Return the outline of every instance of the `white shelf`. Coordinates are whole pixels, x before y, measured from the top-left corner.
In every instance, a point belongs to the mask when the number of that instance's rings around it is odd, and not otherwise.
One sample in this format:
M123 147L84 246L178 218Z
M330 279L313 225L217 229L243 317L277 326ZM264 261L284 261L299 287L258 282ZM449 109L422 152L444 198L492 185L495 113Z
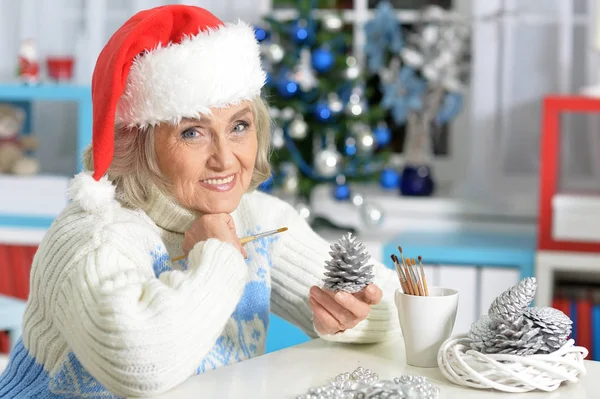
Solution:
M68 202L67 189L70 178L65 176L47 175L25 176L0 175L0 215L20 216L31 217L47 217L54 218L65 208Z

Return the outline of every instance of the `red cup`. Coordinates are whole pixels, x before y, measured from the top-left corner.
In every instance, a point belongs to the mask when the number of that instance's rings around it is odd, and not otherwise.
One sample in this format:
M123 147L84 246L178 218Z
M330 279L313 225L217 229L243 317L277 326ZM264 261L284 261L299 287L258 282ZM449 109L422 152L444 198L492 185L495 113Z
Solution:
M73 75L73 69L74 61L73 57L48 57L47 62L48 74L51 79L58 81L68 81L72 79Z

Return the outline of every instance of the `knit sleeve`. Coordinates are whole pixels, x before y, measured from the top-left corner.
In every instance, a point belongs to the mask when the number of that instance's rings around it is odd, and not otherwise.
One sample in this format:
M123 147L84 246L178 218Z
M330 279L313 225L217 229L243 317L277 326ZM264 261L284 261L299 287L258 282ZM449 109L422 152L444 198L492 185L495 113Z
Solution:
M151 260L121 240L110 238L82 257L59 287L54 315L56 324L79 361L105 388L120 396L151 396L167 391L193 375L202 358L209 352L238 303L247 279L247 271L243 257L231 244L212 239L196 244L189 254L187 270L163 272L158 279L153 273Z
M352 329L332 335L320 335L314 329L312 311L308 304L309 291L312 285L322 286L325 261L330 258L329 251L329 243L319 236L297 212L293 207L282 201L272 198L273 204L269 204L270 209L276 210L278 224L289 228L274 245L273 254L272 287L272 302L273 310L276 314L299 327L311 337L318 336L326 340L332 341L358 343L371 343L385 340L390 336L401 335L394 298L394 291L399 285L395 273L378 262L373 262L375 273L374 283L382 289L384 296L380 303L372 306L368 317Z

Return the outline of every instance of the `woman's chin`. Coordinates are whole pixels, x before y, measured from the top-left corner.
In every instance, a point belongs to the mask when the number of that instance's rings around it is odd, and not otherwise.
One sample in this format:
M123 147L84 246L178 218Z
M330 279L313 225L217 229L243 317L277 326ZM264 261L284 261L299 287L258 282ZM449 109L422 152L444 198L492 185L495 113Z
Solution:
M209 190L203 193L203 197L201 201L201 205L196 209L202 213L214 214L223 213L231 213L237 208L240 202L243 192L238 186L228 191L221 192Z

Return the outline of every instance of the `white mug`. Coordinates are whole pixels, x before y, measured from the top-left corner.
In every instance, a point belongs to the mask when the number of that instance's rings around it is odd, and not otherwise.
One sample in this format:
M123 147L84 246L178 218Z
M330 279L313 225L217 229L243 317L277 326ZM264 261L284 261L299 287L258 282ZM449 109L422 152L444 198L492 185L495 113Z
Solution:
M399 319L403 334L408 365L419 367L437 367L437 356L438 350L444 341L450 337L454 326L457 312L459 295L456 290L438 287L429 287L429 296L418 296L406 294L399 289L395 293L395 299Z

